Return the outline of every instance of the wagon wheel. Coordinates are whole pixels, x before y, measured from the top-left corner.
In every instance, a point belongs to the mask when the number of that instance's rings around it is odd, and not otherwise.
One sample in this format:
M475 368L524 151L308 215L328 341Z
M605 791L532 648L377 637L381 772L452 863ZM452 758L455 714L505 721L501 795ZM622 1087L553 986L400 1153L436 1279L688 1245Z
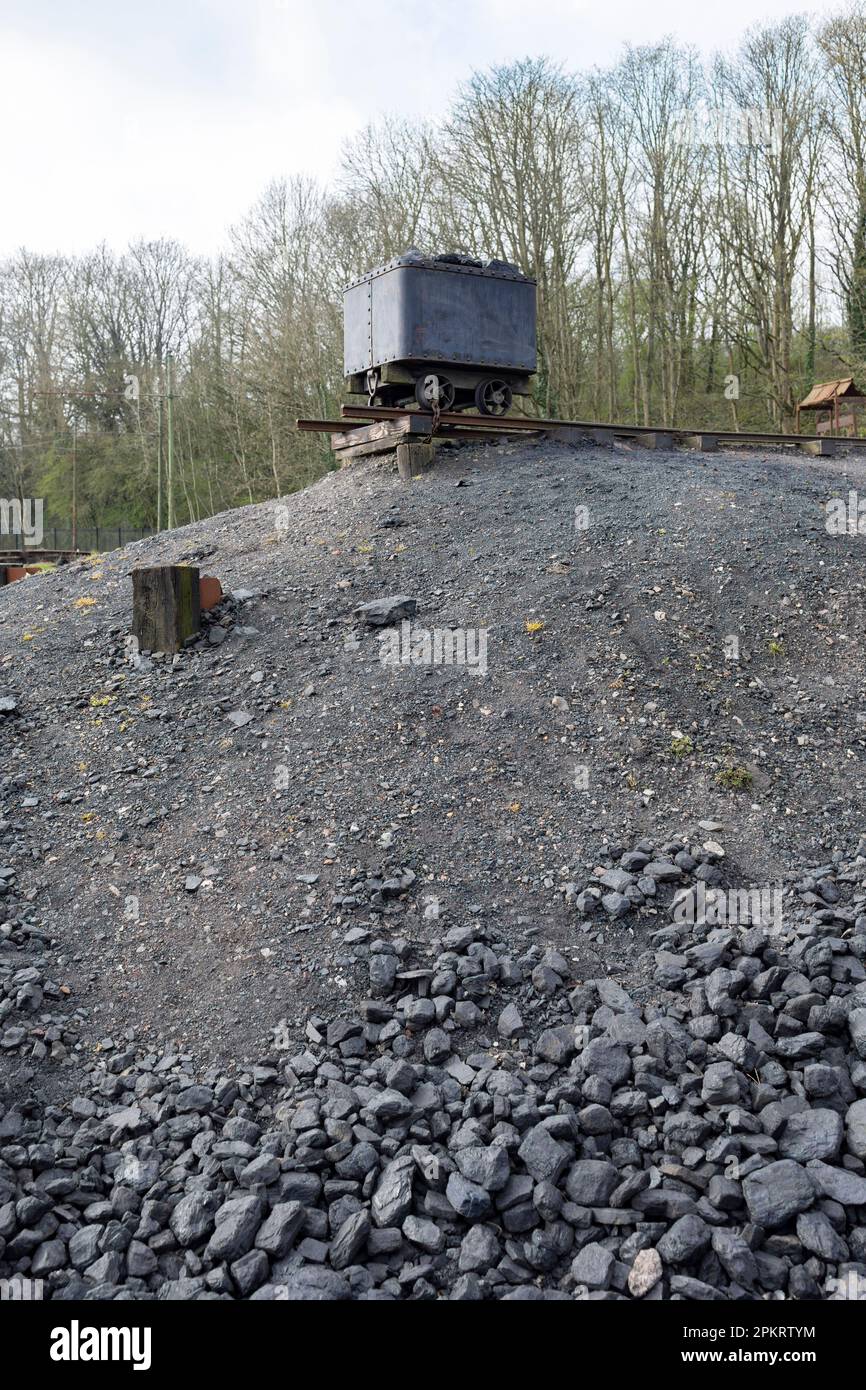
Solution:
M453 384L446 378L435 374L428 374L417 379L415 385L415 398L421 409L429 411L449 411L454 404L455 392Z
M501 416L506 414L512 403L512 391L507 382L497 379L483 379L475 388L475 401L477 408L481 414L492 416Z

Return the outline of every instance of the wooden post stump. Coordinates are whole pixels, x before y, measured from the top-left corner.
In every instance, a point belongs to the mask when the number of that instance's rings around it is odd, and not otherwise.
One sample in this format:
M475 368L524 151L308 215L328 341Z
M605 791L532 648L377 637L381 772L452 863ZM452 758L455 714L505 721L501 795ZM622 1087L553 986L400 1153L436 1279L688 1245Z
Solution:
M402 443L397 446L397 466L400 479L405 482L410 482L415 478L421 475L424 469L432 464L434 455L434 447L432 443Z
M171 652L179 651L188 638L200 631L200 592L198 567L165 565L137 569L132 572L133 588L133 617L132 630L141 650Z

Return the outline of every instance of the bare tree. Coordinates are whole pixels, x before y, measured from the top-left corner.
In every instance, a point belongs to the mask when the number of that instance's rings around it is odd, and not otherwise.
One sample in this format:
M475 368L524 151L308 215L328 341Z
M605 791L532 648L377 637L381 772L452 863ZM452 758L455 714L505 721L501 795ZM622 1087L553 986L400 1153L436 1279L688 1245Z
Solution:
M794 404L793 342L798 270L809 229L809 215L819 183L822 142L817 67L805 19L795 18L749 31L734 62L720 59L716 66L716 89L721 102L737 109L745 123L744 137L719 147L720 197L717 213L717 233L728 282L736 290L726 324L727 335L736 342L741 358L757 372L770 422L778 429L791 417Z
M817 39L830 87L831 101L826 112L829 135L827 146L828 183L833 195L826 204L831 227L833 252L831 263L834 275L844 297L851 351L859 368L866 364L866 7L860 2L820 26Z
M446 130L440 157L443 185L447 184L449 221L459 230L464 247L517 263L538 281L541 406L547 412L574 407L579 379L577 360L581 346L570 331L578 257L585 234L581 178L584 132L578 83L546 60L538 58L476 74L462 88Z

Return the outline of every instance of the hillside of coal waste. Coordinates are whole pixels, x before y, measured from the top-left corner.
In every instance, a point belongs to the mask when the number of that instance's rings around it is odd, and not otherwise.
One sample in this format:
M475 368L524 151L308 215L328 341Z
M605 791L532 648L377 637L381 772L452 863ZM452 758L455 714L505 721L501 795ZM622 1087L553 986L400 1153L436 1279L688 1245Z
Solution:
M866 1276L866 974L862 537L828 530L825 504L865 484L858 459L567 448L526 442L442 452L434 471L407 487L383 464L360 464L280 502L242 509L5 587L0 605L0 1275L41 1280L51 1298L823 1299L848 1296ZM186 562L220 578L227 595L177 656L130 652L131 571L136 565Z

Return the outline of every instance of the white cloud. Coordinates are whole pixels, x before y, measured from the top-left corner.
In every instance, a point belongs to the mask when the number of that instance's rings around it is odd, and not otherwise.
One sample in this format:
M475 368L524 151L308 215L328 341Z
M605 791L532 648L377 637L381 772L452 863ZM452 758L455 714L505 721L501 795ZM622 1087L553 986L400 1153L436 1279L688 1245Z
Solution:
M4 140L0 255L24 244L39 250L81 250L104 239L116 247L137 236L175 236L197 251L211 252L224 242L226 228L242 215L271 178L299 171L331 176L344 138L385 111L434 116L445 110L458 82L474 68L542 52L573 69L613 61L625 42L649 42L671 33L706 50L733 44L754 16L753 0L730 0L715 10L684 0L622 0L602 8L582 0L410 0L382 8L335 0L260 0L252 5L231 0L150 0L149 6L129 7L112 0L90 0L86 7L68 5L68 0L4 0L6 33L0 39L0 111ZM763 0L762 13L770 18L798 9L792 0Z

